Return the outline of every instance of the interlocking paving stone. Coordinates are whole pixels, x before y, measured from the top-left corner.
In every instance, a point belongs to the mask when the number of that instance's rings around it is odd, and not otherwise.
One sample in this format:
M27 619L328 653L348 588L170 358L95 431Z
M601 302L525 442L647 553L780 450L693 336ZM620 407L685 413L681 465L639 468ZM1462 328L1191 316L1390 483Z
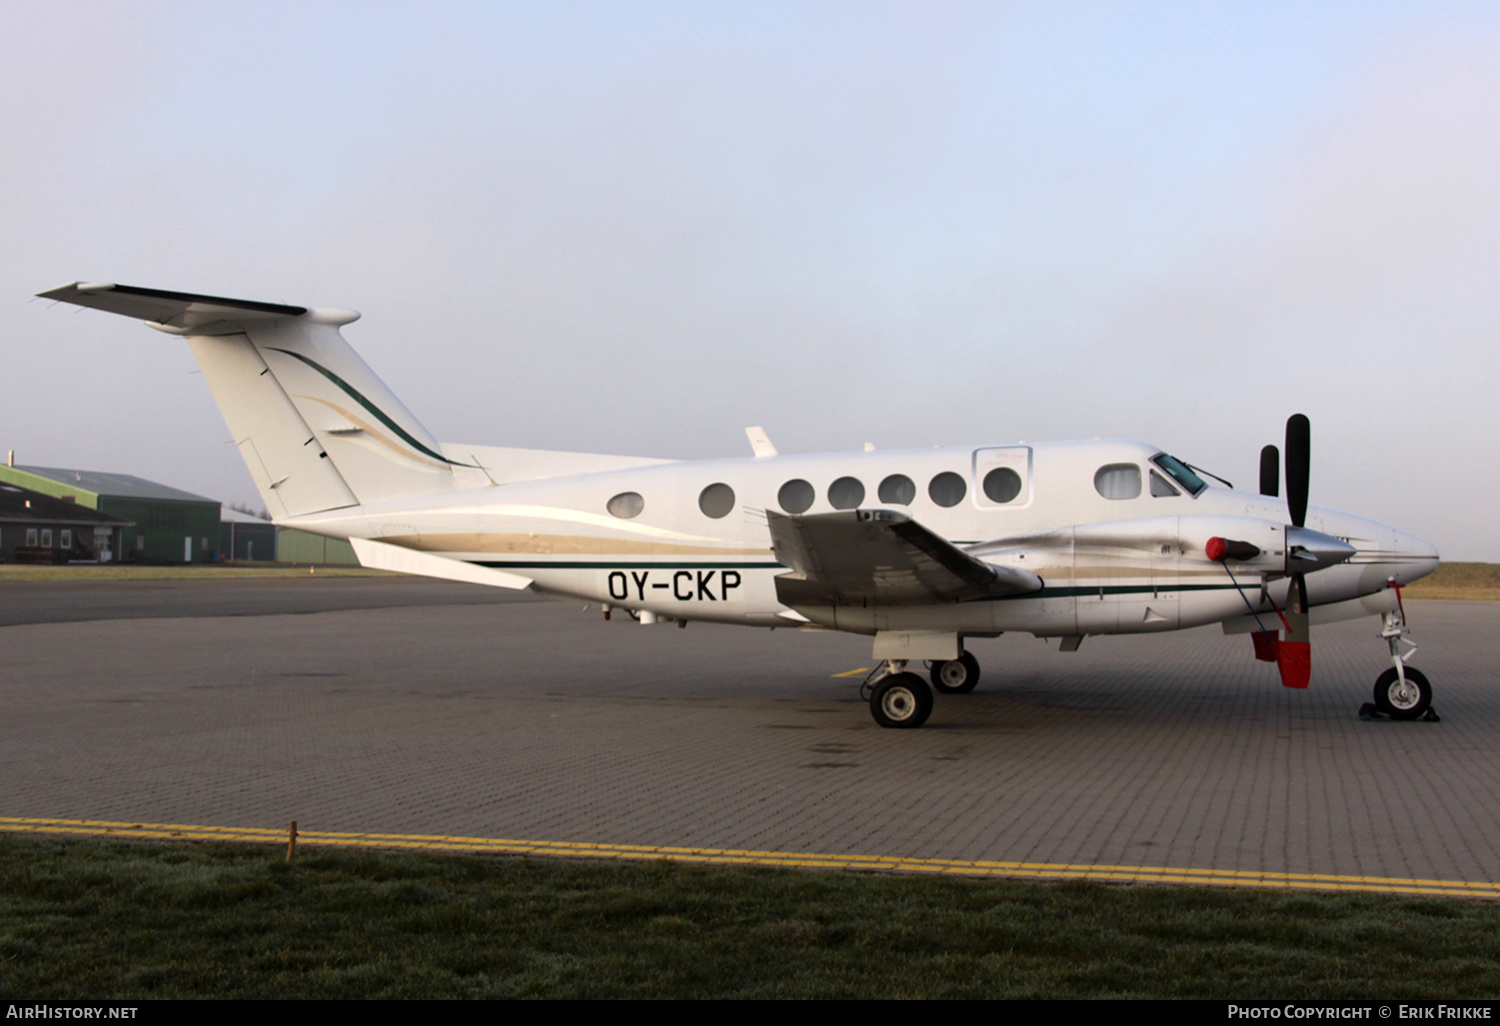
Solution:
M275 827L295 819L303 830L361 831L937 858L1157 866L1500 882L1500 699L1500 603L1422 602L1410 606L1420 666L1434 683L1442 723L1364 723L1356 715L1387 660L1375 618L1315 629L1313 688L1301 693L1280 688L1273 666L1252 660L1249 639L1208 628L1166 635L1089 638L1075 654L1025 635L971 641L984 676L971 696L938 696L930 722L919 731L880 730L858 697L859 678L832 675L871 664L867 638L693 624L684 630L580 613L581 606L390 581L386 599L373 598L380 581L320 581L317 603L295 589L278 598L227 582L189 590L212 616L184 617L180 593L147 588L129 614L41 623L2 619L34 584L0 588L0 716L0 815Z

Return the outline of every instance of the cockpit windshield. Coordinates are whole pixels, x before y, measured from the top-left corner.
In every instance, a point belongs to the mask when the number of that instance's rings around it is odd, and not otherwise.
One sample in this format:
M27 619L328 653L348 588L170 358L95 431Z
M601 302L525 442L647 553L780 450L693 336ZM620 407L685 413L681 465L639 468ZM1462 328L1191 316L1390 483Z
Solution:
M1175 457L1165 453L1160 453L1152 458L1152 462L1159 467L1192 495L1196 497L1207 487L1206 483L1186 465Z

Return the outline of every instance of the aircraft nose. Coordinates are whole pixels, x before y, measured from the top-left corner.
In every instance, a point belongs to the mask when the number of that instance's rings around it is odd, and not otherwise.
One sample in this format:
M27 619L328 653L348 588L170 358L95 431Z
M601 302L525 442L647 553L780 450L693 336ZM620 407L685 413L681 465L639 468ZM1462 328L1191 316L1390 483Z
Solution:
M1394 575L1401 584L1407 584L1426 576L1436 571L1439 565L1440 557L1437 549L1432 543L1406 532L1396 530L1394 539L1395 569Z

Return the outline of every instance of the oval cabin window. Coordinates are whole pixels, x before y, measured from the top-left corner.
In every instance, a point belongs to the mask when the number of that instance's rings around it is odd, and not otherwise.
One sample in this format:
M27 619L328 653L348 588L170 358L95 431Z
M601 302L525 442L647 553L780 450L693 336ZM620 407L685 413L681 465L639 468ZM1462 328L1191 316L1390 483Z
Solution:
M878 495L881 502L903 505L910 505L915 498L916 490L914 482L907 476L900 474L896 474L887 477L879 484Z
M812 485L805 480L794 479L785 483L778 492L778 502L785 511L790 514L801 514L811 507L815 498L815 492Z
M633 492L627 492L616 495L607 502L607 510L616 517L624 519L634 518L642 512L644 507L644 500L640 494Z
M942 507L954 507L963 500L968 490L964 478L954 472L944 472L934 476L929 485L929 495L933 502Z
M1014 470L1002 467L991 470L983 479L983 488L986 496L994 503L1010 503L1020 495L1022 488L1021 478Z
M708 486L701 492L699 500L700 510L708 517L717 519L726 516L735 506L735 493L731 487L723 483L716 483Z
M836 480L829 486L828 497L830 504L836 509L855 509L862 503L865 496L865 487L858 479L851 477L843 477Z
M1141 493L1141 470L1136 464L1110 464L1102 467L1095 473L1094 484L1097 492L1104 498L1114 500L1124 500L1138 498Z

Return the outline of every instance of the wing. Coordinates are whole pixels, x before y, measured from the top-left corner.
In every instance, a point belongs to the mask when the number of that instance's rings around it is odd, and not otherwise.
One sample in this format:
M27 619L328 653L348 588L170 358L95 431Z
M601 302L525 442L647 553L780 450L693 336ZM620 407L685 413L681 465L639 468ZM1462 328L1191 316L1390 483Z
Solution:
M774 553L793 572L776 577L778 599L785 605L846 605L867 606L940 604L1030 593L1043 589L1042 579L1028 571L991 565L965 553L904 514L885 510L855 510L807 516L791 516L767 511Z

